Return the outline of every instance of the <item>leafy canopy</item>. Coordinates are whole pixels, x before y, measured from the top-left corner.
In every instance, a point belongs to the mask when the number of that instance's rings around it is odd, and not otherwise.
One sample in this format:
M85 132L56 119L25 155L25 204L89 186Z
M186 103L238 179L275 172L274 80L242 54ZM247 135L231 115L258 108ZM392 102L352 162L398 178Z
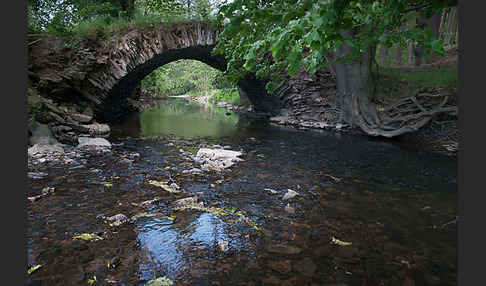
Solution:
M228 61L228 74L234 81L248 72L256 72L257 76L273 79L266 87L272 92L278 82L284 78L285 74L292 75L303 65L311 74L333 61L348 60L359 57L365 49L378 44L389 47L396 44L404 45L410 40L423 46L427 54L432 50L440 54L444 52L443 45L440 39L433 39L430 30L415 26L403 29L406 24L418 16L418 11L424 11L428 17L442 7L457 4L457 1L445 0L360 0L356 1L346 0L236 0L221 7L217 20L222 28L215 51L224 54ZM352 46L352 53L345 57L333 58L333 52L344 43ZM351 31L351 36L345 36L341 30Z

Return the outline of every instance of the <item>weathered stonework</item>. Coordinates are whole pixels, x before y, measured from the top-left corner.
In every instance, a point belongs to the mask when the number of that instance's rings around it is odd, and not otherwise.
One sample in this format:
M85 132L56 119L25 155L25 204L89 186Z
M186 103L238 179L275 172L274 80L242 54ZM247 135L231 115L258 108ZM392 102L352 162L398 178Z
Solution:
M220 70L224 70L227 66L224 57L220 55L212 55L211 51L215 46L218 33L209 23L192 22L169 25L155 25L143 28L131 27L122 32L117 36L112 36L108 40L96 39L92 42L86 41L78 43L49 38L44 39L32 46L29 51L29 73L42 94L59 102L74 102L84 108L88 106L93 108L95 119L106 122L114 120L126 113L130 107L128 99L132 97L141 80L157 68L173 61L181 59L189 59L198 60ZM265 83L251 75L239 82L240 90L247 96L256 111L275 113L275 108L279 102L268 95L263 87Z

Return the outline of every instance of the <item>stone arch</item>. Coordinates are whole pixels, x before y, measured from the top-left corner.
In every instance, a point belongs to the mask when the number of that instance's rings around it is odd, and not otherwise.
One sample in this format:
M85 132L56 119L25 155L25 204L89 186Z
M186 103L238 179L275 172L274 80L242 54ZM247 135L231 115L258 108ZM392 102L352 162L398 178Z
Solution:
M88 74L81 89L85 96L97 101L99 117L104 121L111 121L121 116L124 112L128 103L126 99L130 98L141 80L156 69L168 63L183 59L197 60L222 71L226 70L226 61L222 55L212 55L211 51L216 44L217 32L209 23L184 23L171 26L171 28L155 28L148 31L132 30L122 36L111 51L107 54L98 56L99 62L103 63L102 67ZM253 75L249 75L238 83L240 94L246 96L257 111L270 112L277 109L278 102L273 98L269 97L265 90L265 82L258 79Z

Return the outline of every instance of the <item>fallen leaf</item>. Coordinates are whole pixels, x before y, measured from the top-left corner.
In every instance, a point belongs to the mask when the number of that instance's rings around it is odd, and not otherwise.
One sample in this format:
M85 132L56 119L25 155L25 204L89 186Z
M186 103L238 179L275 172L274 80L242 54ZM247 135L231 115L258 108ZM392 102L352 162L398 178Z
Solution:
M82 239L80 240L91 241L95 241L102 240L104 239L96 234L92 233L84 233L80 235L77 235L73 236L73 240Z
M149 184L160 187L162 188L168 192L173 193L180 193L180 191L172 188L163 182L152 180L151 181L150 179Z
M334 180L334 181L339 182L341 181L341 179L333 176L331 175L325 174L325 176L327 176Z
M91 285L95 283L97 279L96 280L96 276L93 276L93 279L88 279L88 284Z
M332 237L331 242L331 243L336 244L342 246L348 246L353 244L350 242L346 242L339 240L334 237Z
M28 275L32 274L32 273L41 267L43 266L38 264L36 265L35 265L29 268L27 272Z

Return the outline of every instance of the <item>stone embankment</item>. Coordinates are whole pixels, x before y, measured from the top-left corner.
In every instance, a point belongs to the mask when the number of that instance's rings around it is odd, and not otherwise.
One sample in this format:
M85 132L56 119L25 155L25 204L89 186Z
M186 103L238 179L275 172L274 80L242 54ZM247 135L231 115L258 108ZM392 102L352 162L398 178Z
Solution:
M282 107L279 115L270 117L269 121L275 124L291 126L300 129L329 129L341 131L346 129L348 126L341 123L340 112L336 104L336 82L330 71L320 71L312 76L301 69L296 75L289 79L278 87L275 93L282 103Z

